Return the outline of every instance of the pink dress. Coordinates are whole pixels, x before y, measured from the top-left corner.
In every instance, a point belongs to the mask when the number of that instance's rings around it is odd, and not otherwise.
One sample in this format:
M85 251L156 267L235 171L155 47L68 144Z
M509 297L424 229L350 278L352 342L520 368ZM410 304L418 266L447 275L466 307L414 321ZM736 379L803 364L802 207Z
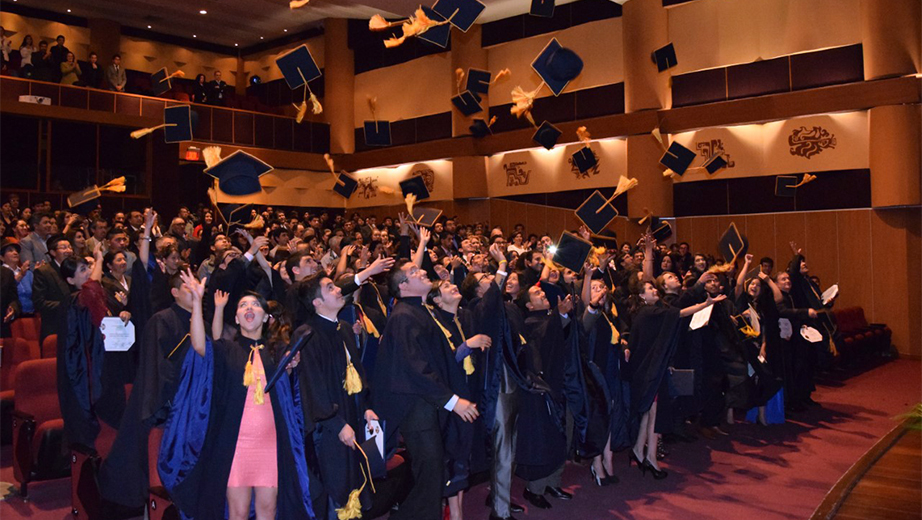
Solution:
M272 404L268 394L265 395L264 404L260 405L255 403L255 382L248 389L227 487L278 487L278 460L276 430ZM259 375L257 384L266 385L267 379L260 355L253 355L255 372Z

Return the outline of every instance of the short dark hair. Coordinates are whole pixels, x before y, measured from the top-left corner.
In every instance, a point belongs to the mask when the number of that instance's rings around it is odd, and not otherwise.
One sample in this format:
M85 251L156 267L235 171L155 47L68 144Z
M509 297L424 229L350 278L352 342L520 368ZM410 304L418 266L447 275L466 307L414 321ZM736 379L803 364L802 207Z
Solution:
M121 251L116 252L110 251L104 255L103 260L103 268L104 272L109 273L110 271L109 264L113 262L117 256L121 254L121 255L127 257L126 253Z
M392 295L398 298L401 297L401 293L399 285L407 280L406 274L403 270L403 267L411 262L405 259L397 262L390 271L388 277L388 287Z
M110 240L115 236L119 234L125 234L127 237L127 232L122 228L116 227L112 227L114 228L109 229L106 235L106 240Z
M59 39L65 39L65 36L59 34L56 38L56 40Z
M98 58L98 54L95 52L90 52L88 55L88 57L97 56Z
M114 55L113 53L112 59L118 58L120 59L121 57L119 53L115 53Z
M470 272L463 280L459 289L463 298L468 301L472 300L476 298L476 294L479 283L474 273Z
M319 296L321 288L321 281L323 277L330 278L324 273L319 273L306 279L294 283L289 291L288 302L288 307L292 310L295 317L295 323L302 324L309 319L316 315L316 310L312 303L313 299Z
M54 219L53 215L49 213L45 212L36 212L31 216L29 224L34 230L35 226L39 224L42 219L45 218Z
M50 252L55 250L60 242L64 241L65 242L69 242L65 235L59 233L59 234L52 235L46 240L47 250Z
M300 266L300 262L302 258L307 255L303 252L297 252L290 255L285 263L285 268L289 275L291 282L294 283L295 279L295 275L293 269Z
M65 282L66 282L68 278L73 278L78 270L80 265L88 266L86 259L81 257L72 256L64 259L60 267L61 275Z
M764 257L760 259L760 264L766 264L766 263L773 266L774 264L774 262L772 258L768 257Z

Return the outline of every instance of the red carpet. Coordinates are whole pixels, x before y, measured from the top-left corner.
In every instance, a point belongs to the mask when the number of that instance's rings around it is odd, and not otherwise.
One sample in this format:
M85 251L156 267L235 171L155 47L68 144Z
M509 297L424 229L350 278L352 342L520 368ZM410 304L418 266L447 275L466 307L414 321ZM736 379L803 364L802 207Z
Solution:
M916 361L899 360L842 381L836 376L820 382L815 398L823 405L800 414L784 425L764 427L743 423L728 427L732 436L712 441L700 440L691 444L669 445L670 455L661 466L671 473L665 481L655 481L648 475L643 479L636 467L628 470L625 453L616 454L615 470L622 483L602 488L596 487L591 483L587 467L570 464L564 474L565 488L577 495L571 503L552 500L554 508L544 511L531 508L517 517L536 520L565 519L669 519L684 518L707 519L808 519L829 490L851 465L856 461L896 424L891 418L922 400L922 365ZM69 518L69 479L31 485L29 503L13 496L0 503L0 518L7 520L21 519L62 520ZM466 520L484 520L490 513L483 505L487 489L480 484L465 496ZM13 482L9 448L4 448L0 481ZM521 481L513 487L515 500L524 504Z

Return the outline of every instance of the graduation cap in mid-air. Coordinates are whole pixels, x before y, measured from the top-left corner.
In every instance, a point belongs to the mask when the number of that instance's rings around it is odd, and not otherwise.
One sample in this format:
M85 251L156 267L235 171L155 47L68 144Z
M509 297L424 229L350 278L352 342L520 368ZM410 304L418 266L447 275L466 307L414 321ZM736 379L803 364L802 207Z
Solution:
M496 116L493 116L489 122L483 119L475 119L469 128L472 135L477 138L481 138L492 134L491 126L496 121Z
M811 174L805 174L801 177L784 175L776 177L775 195L781 197L795 197L797 188L815 180L816 180L816 176Z
M98 207L99 199L103 192L121 193L126 191L125 181L126 177L119 177L102 186L94 185L83 190L73 193L67 197L67 201L68 207L72 212L84 215L88 214Z
M340 171L336 177L337 180L334 184L333 191L345 198L349 199L356 190L358 186L358 181L352 175L345 171Z
M456 27L466 33L483 11L486 6L478 0L437 0L432 9L435 13L448 20L450 24Z
M404 180L399 183L403 198L411 194L415 195L417 201L421 201L429 198L431 195L422 176L416 175Z
M734 222L731 222L728 228L721 237L718 244L720 252L728 264L733 263L736 259L744 256L748 249L748 239L740 233Z
M618 216L618 212L608 199L596 190L574 211L577 217L592 233L597 235L602 233L613 220Z
M561 134L560 130L548 121L544 121L536 131L533 136L533 140L548 150L553 149L557 142Z
M456 108L465 116L469 117L479 112L484 111L480 103L480 98L474 93L468 90L466 90L451 98L451 101Z
M654 215L648 215L650 233L657 242L663 242L673 235L673 230L670 223Z
M652 54L651 59L656 65L659 72L662 72L677 65L677 60L674 46L671 42L664 46L655 50Z
M718 154L713 156L706 161L704 165L705 170L710 174L713 174L729 165L722 155Z
M432 227L438 220L441 216L443 212L442 210L435 208L417 207L419 208L414 208L411 214L413 220L419 225L426 227Z
M467 73L466 90L478 95L478 101L480 96L488 94L492 76L491 71L469 68Z
M555 6L555 0L532 0L529 12L530 15L535 16L549 18L553 17Z
M594 167L598 164L598 160L595 154L588 145L581 148L572 155L572 161L580 173L585 173Z
M583 66L583 61L575 52L570 49L562 47L556 38L553 38L544 48L532 63L532 67L550 89L555 96L559 96L569 82L576 78L581 73Z
M159 129L164 129L164 141L167 143L175 143L185 141L191 141L193 138L193 129L197 121L197 114L192 110L190 105L178 105L164 108L164 123L156 126L141 129L131 132L130 136L134 139L138 139L151 133Z
M696 157L696 153L677 142L672 142L659 162L680 176L684 174Z
M290 89L294 90L321 76L322 74L306 45L302 45L286 52L280 55L276 58L276 63Z
M171 81L172 77L184 77L183 71L179 70L171 74L169 73L167 68L165 67L150 75L151 86L154 96L159 96L171 90L172 86Z
M376 120L372 121L364 121L363 125L364 129L365 143L369 146L390 146L392 143L390 121L383 121Z
M553 258L554 262L573 271L579 272L582 268L588 258L593 246L591 242L587 241L582 238L567 231L564 231L557 243Z
M451 25L447 24L442 24L431 27L422 33L418 35L418 38L442 48L447 48L450 38ZM420 6L427 17L436 22L442 22L446 19L431 8L427 6Z
M273 170L273 167L252 155L241 150L237 150L214 165L205 169L204 173L217 179L220 190L229 195L236 196L249 195L260 192L262 188L259 179L263 175Z

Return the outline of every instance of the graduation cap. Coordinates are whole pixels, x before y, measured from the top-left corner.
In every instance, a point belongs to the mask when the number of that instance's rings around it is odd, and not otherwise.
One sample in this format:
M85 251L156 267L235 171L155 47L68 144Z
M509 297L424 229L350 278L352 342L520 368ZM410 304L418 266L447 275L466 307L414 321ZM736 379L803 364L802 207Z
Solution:
M356 190L358 185L358 181L346 171L341 171L337 176L337 182L334 182L333 191L345 198L349 199Z
M419 225L426 227L432 227L438 220L441 216L443 212L442 210L435 208L422 208L414 208L411 214L413 220Z
M369 146L388 146L392 145L390 123L389 121L376 121L364 121L363 125L364 127L365 143Z
M121 193L126 191L125 180L125 176L117 178L102 186L94 185L83 190L73 193L67 197L68 208L74 212L82 215L86 215L98 207L98 200L104 192Z
M660 160L660 163L679 175L683 175L694 160L696 156L694 152L677 142L673 142Z
M796 189L795 187L799 181L798 177L794 176L778 176L776 178L775 195L781 197L794 197L796 193Z
M544 121L539 128L538 128L533 136L533 140L549 150L555 146L562 132L556 127L547 121Z
M375 436L373 436L361 443L360 442L361 449L367 459L372 478L382 478L386 476L386 463L378 449Z
M562 47L555 37L545 47L532 63L532 67L556 96L562 92L569 82L576 78L580 73L583 67L583 60L572 50Z
M165 67L151 75L150 79L154 96L159 96L169 91L172 87L171 82L171 78L176 77L184 77L183 71L179 70L169 75L167 68Z
M173 143L192 140L194 123L197 122L197 114L192 110L190 105L178 105L176 106L168 107L164 109L164 123L160 125L141 129L131 132L130 136L134 139L138 139L162 128L164 129L164 141L167 143Z
M671 42L663 47L656 50L652 53L651 59L656 65L659 72L662 72L677 65L677 60L674 46Z
M418 201L424 200L430 197L430 193L422 176L417 175L404 180L399 183L404 198L411 194L415 195L415 200ZM412 211L407 212L412 214Z
M553 17L555 5L555 0L532 0L529 14L533 16L544 17L549 18Z
M489 123L483 119L475 119L471 125L470 125L469 129L473 136L477 138L481 138L492 134L491 126L496 121L496 116L493 116Z
M490 71L470 68L467 74L466 90L478 95L484 95L488 94L489 88L491 82L492 74Z
M251 204L227 203L217 204L216 205L218 212L228 227L235 225L241 224L243 215L241 212Z
M718 154L713 156L705 162L704 167L709 174L713 174L720 170L728 165L727 161L722 157L724 156Z
M719 249L727 264L732 264L736 259L745 255L748 249L748 239L740 233L735 223L731 222L728 228L721 237L718 244Z
M663 242L673 235L673 231L672 227L667 221L663 220L659 217L651 215L649 220L650 222L650 230L653 238L659 242Z
M618 216L618 212L605 196L604 196L596 189L575 211L576 216L594 234L601 234L609 224Z
M600 233L591 235L591 240L594 246L600 247L604 247L607 249L617 249L618 245L616 232L604 228Z
M219 187L224 193L234 196L243 196L260 192L262 188L259 181L259 177L273 170L273 167L252 155L241 150L238 150L211 167L205 169L204 173L217 179Z
M557 243L553 258L554 262L574 271L579 272L587 260L592 249L592 244L582 238L567 231L564 231Z
M598 164L598 160L595 154L589 146L584 146L572 155L572 161L577 167L580 173L585 173L594 167Z
M438 0L432 8L432 10L439 15L448 20L450 24L458 28L463 32L467 32L485 8L486 6L478 0Z
M443 48L447 47L449 42L451 26L446 24L431 27L424 32L418 35L418 38ZM431 8L426 6L421 6L424 13L432 20L438 22L446 21L444 17L440 15Z
M276 58L276 63L290 89L294 90L321 76L322 74L306 45L302 45L286 52L280 55Z
M466 90L451 98L453 105L465 116L469 117L483 110L483 109L479 102L480 100L478 96L470 91Z

